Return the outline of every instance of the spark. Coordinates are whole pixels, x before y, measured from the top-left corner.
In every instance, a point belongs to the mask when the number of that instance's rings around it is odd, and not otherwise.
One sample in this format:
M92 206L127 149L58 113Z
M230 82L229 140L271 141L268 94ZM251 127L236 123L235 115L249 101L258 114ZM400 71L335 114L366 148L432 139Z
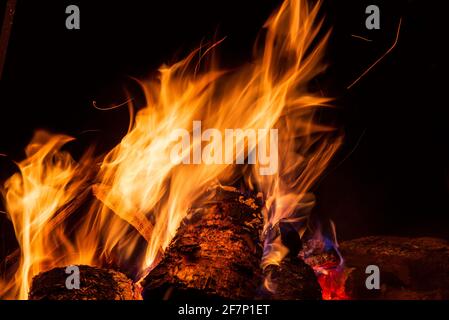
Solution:
M222 43L227 37L223 37L223 38L213 44L203 53L201 55L195 68L194 74L197 74L200 64L203 58L213 49Z
M401 27L402 19L401 17L398 24L398 27L395 40L392 46L381 56L369 67L353 82L346 88L349 89L352 87L362 78L371 70L395 48L398 42Z
M8 0L6 4L3 22L2 29L0 37L0 79L2 74L5 61L6 61L6 57L8 46L9 41L13 24L14 16L16 9L16 0Z
M94 100L92 103L93 107L98 110L103 111L113 110L121 107L125 105L128 105L133 99L134 98L129 98L129 99L119 104L111 106L112 107L99 107L97 106L97 102Z
M372 40L364 37L362 36L351 34L352 37L363 40L368 42L372 42Z

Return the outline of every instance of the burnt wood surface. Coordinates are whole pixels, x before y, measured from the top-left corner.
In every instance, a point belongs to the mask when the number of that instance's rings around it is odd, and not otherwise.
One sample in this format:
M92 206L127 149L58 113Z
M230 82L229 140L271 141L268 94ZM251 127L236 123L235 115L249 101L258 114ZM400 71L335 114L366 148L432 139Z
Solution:
M140 298L139 290L133 283L133 282L122 273L109 269L104 269L83 265L79 266L80 274L80 289L67 289L66 284L66 278L71 275L66 273L64 268L57 268L41 273L34 277L32 283L29 295L29 300L135 300Z
M350 271L346 284L346 291L352 299L392 299L406 300L449 299L449 244L446 240L425 237L419 238L396 237L390 236L371 236L344 242L340 244L340 250ZM380 290L368 290L365 285L365 280L369 275L364 272L368 265L377 265L380 270Z
M145 278L142 283L144 299L253 299L261 284L262 278L260 264L263 252L261 237L263 226L263 219L261 211L262 203L261 199L254 196L242 194L234 188L226 187L218 187L210 191L206 200L201 201L190 210L178 229L175 237L167 249L161 261Z
M259 299L278 300L322 300L321 288L314 273L314 270L301 259L295 256L288 256L280 262L280 265L270 265L265 268L264 273L269 284L262 288L258 297Z
M281 221L268 233L275 238L279 238L282 244L289 251L279 264L271 264L264 267L264 285L259 292L258 299L279 300L322 300L322 291L314 271L299 255L303 248L303 244L296 227L292 224L287 222Z

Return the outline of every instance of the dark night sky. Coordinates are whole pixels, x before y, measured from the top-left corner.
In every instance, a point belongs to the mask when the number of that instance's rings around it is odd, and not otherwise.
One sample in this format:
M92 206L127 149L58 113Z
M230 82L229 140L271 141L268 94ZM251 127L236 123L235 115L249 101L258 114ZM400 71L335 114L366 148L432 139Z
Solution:
M444 42L447 37L441 1L405 1L325 0L323 10L333 31L326 59L330 66L327 72L319 79L321 88L335 100L339 120L345 133L345 144L326 174L314 190L318 201L315 214L333 219L336 223L340 238L346 239L369 234L432 235L449 238L449 119L445 86L448 51ZM127 129L129 113L124 109L105 112L96 110L90 105L94 99L100 104L108 105L125 100L123 85L132 85L127 76L143 77L154 71L162 63L174 62L199 45L202 40L211 40L215 34L228 37L221 49L224 64L237 65L249 59L254 40L264 21L280 1L257 0L193 1L132 1L48 1L19 0L3 78L0 83L0 153L9 154L10 158L0 158L1 178L10 175L11 159L18 160L23 156L22 151L37 127L80 137L79 145L96 140L106 150L116 144ZM345 88L385 51L393 42L400 17L404 20L398 45L386 58L349 91ZM364 28L365 6L376 3L381 9L381 29L369 31ZM78 3L81 11L81 31L65 30L65 6ZM368 42L353 38L351 34L362 35L374 41ZM81 135L87 129L97 129L101 132Z

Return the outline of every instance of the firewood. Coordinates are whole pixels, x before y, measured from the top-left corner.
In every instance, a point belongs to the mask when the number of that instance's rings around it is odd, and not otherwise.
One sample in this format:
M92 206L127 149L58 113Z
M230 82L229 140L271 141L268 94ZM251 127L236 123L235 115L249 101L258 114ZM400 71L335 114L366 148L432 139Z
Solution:
M29 295L29 300L133 300L140 299L140 295L139 290L133 282L122 273L109 269L104 269L83 265L79 265L80 275L80 282L79 289L68 289L66 285L66 279L70 276L66 272L66 268L55 268L37 275L33 279Z
M445 240L433 238L414 238L383 236L371 236L341 243L340 248L347 267L352 269L346 282L346 292L354 299L412 299L416 300L429 299L449 299L449 243ZM366 288L365 281L368 276L365 272L367 265L377 265L380 270L380 290Z
M311 267L298 257L289 255L282 260L279 265L270 265L265 268L264 273L270 282L269 287L273 287L268 290L264 286L259 294L258 298L262 299L279 300L322 300L321 289L314 272Z
M261 198L245 195L230 187L220 187L211 191L207 199L191 209L179 228L175 237L167 249L161 261L148 275L142 282L144 299L194 299L198 298L215 299L219 298L234 299L253 299L262 281L260 264L263 251L261 236L263 225L263 219L261 211L262 203Z
M258 299L283 300L322 300L321 289L313 269L300 258L299 254L303 246L301 239L295 227L290 223L284 222L280 222L274 229L272 237L280 237L280 241L288 250L287 255L281 260L279 264L272 264L265 267L264 272L264 285L259 292Z

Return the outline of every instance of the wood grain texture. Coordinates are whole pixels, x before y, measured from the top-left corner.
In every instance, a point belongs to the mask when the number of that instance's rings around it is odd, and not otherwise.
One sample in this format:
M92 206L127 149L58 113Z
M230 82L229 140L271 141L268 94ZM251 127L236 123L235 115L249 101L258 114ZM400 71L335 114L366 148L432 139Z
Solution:
M263 252L261 237L263 226L263 219L261 211L262 204L260 199L240 193L236 189L219 187L203 202L199 206L192 208L182 223L158 266L152 270L142 283L144 299L200 299L253 299L261 283L262 277L260 265Z
M33 278L32 284L29 295L29 300L133 300L140 299L140 295L138 287L127 277L122 273L109 269L105 269L82 265L80 265L80 289L67 289L65 282L69 275L65 273L65 268L56 268L39 274Z

